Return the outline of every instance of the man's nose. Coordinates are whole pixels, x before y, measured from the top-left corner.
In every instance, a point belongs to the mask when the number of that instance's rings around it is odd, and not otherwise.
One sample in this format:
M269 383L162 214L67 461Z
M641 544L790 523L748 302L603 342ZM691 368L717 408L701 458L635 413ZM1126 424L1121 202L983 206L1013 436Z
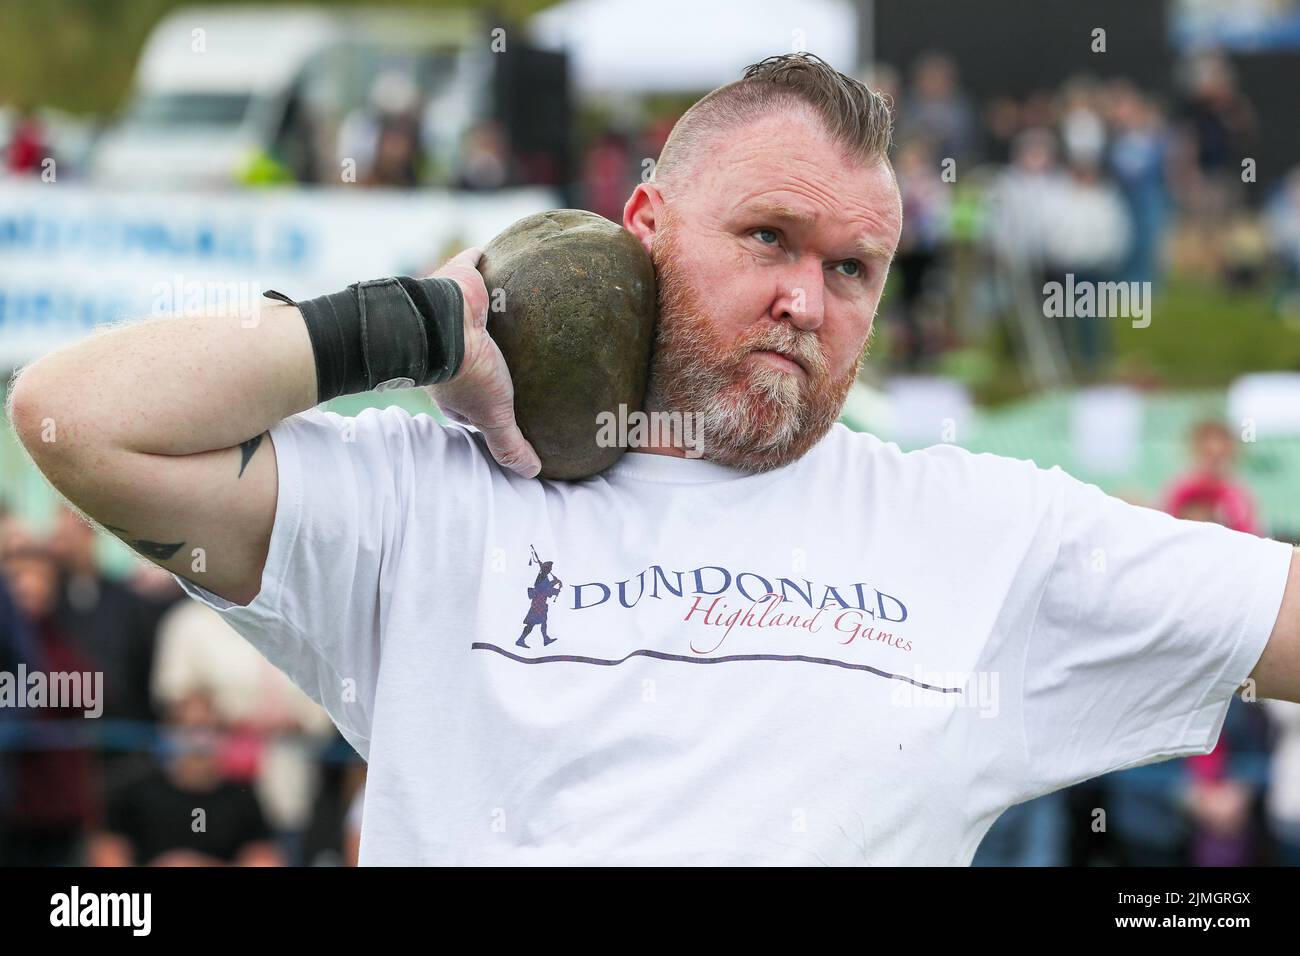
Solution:
M824 316L824 278L821 262L805 257L790 266L790 270L782 277L782 284L774 310L775 317L788 320L798 328L811 331L817 329L822 323Z

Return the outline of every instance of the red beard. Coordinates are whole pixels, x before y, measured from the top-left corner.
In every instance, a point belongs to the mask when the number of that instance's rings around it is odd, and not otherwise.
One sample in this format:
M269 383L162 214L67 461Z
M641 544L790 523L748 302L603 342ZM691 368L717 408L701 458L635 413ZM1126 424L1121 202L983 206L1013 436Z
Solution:
M648 410L694 414L705 458L750 472L762 472L783 466L800 458L821 439L838 418L861 362L861 355L843 375L834 378L815 334L784 322L760 322L731 344L721 342L681 268L682 257L671 230L659 229L651 249L657 275L659 307L655 350L646 405ZM779 371L753 353L770 349L795 358L807 374Z

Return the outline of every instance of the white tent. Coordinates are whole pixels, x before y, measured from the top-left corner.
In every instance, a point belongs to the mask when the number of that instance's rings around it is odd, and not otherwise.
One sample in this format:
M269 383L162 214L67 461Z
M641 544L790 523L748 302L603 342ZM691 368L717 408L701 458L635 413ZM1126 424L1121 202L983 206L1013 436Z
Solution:
M739 78L745 66L771 55L800 51L812 52L850 76L857 70L857 15L850 0L587 0L571 0L537 14L530 23L534 43L570 53L575 88L585 93L702 92Z

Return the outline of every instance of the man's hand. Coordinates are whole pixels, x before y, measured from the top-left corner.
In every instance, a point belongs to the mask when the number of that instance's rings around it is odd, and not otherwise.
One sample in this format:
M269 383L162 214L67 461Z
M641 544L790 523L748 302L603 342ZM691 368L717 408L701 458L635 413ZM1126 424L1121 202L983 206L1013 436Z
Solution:
M428 387L428 392L447 417L456 422L473 426L484 434L490 451L497 462L527 478L535 477L541 470L540 458L518 428L513 409L514 389L503 355L486 330L489 296L481 274L476 267L482 255L482 248L472 247L457 255L432 275L454 279L461 287L464 300L464 359L456 375L446 382Z

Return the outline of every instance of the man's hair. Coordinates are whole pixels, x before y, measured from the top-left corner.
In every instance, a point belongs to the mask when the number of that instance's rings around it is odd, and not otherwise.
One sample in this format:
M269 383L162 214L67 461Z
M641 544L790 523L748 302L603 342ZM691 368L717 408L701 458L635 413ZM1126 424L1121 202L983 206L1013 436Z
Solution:
M832 141L842 146L848 154L870 164L887 159L892 137L892 114L888 100L859 81L839 72L812 53L796 53L770 57L748 67L741 79L714 90L692 105L674 126L662 150L653 177L659 183L706 153L709 144L715 136L773 113L786 113L802 108L812 112Z

